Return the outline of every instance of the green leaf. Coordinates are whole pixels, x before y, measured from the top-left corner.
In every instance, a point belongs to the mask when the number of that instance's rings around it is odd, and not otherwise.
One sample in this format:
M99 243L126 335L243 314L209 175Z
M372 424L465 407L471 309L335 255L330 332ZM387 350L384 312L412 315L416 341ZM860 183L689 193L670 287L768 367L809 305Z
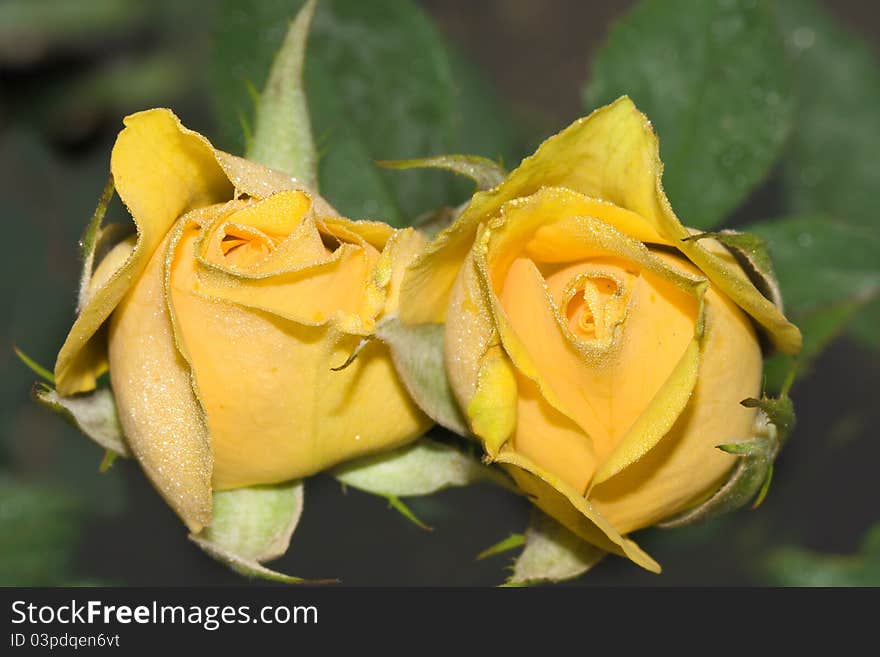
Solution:
M868 42L840 24L822 4L813 0L776 0L776 11L794 67L798 100L797 127L783 161L783 177L787 209L793 213L827 213L849 223L856 223L876 229L880 223L875 196L880 185L880 170L876 163L880 145L880 70L874 50Z
M385 319L377 326L376 336L389 346L397 372L413 399L426 414L439 424L460 435L466 435L470 432L453 395L446 374L444 359L444 334L445 328L443 324L424 324L408 326L393 316Z
M400 170L426 168L432 168L443 169L470 178L477 186L477 190L488 190L500 184L507 177L507 171L495 162L483 157L471 155L440 155L432 157L400 160L380 160L375 163L383 168Z
M0 475L0 555L0 583L4 586L29 586L73 584L69 576L71 562L80 534L79 528L84 516L82 501L69 491L54 486L19 482Z
M504 485L506 480L501 472L481 463L477 457L467 454L452 446L427 438L422 438L412 444L390 451L362 458L336 468L331 472L342 484L387 498L428 495L448 487L467 485L481 481L490 481Z
M422 11L412 3L395 0L323 0L318 6L305 60L305 89L319 152L319 179L323 193L341 213L354 218L369 216L399 226L438 206L459 204L467 193L453 180L444 181L431 172L392 173L377 169L375 159L403 159L460 151L473 152L493 159L511 154L509 122L479 76L460 65L458 57L450 64L447 48ZM240 116L250 116L252 107L247 85L262 88L273 56L282 41L288 20L303 3L297 0L222 0L216 7L212 64L213 102L223 137L222 143L229 151L243 151ZM467 137L479 133L477 141Z
M880 586L880 525L874 525L866 534L859 552L853 555L838 555L824 554L793 547L777 550L764 560L763 570L773 586L811 586L820 587L843 586Z
M259 99L255 120L253 137L249 147L247 158L293 176L317 191L317 160L303 83L303 65L309 30L314 13L316 0L311 0L305 4L291 24L284 41L273 62L265 88Z
M869 299L845 299L837 303L797 314L795 320L804 337L802 352L797 357L797 372L799 378L810 374L812 362L823 350L844 332L867 306ZM792 366L792 358L781 354L776 354L765 361L764 377L765 381L764 390L772 392L780 390L786 375ZM873 326L876 331L876 322Z
M83 433L105 449L124 457L129 457L131 453L126 443L117 415L114 399L110 388L98 388L91 392L70 396L61 396L52 388L43 384L36 384L33 391L34 398L46 408L62 415Z
M196 535L190 535L190 539L211 556L236 571L247 576L290 583L318 583L297 577L282 574L265 567L260 563L279 557L285 553L300 517L303 506L303 486L301 482L296 481L270 486L257 486L214 493L211 524Z
M754 225L747 230L763 237L768 246L787 308L793 316L820 308L837 304L846 299L872 298L880 292L880 262L876 259L880 250L880 234L866 228L849 224L826 216L791 217Z
M860 311L880 296L880 270L878 256L880 252L880 235L865 227L848 224L827 216L795 217L753 225L746 229L763 237L769 249L788 315L800 328L804 337L804 347L799 359L799 370L802 375L809 371L810 362L857 317ZM780 383L780 374L786 367L787 358L777 356L768 363L768 389L773 389Z
M860 224L875 231L880 219L876 211L875 195L880 183L880 170L876 165L876 154L880 149L880 70L873 45L843 25L820 3L813 0L777 0L776 9L794 67L798 97L797 127L783 161L784 202L788 211L795 213L826 213L848 223ZM880 351L880 333L876 329L880 320L880 299L876 299L851 318L853 334L868 346ZM880 260L880 254L875 251L874 260Z
M547 581L554 582L575 578L586 572L602 559L606 552L584 541L547 515L535 509L528 529L525 534L525 546L515 563L512 575L506 583L509 587L533 584Z
M392 185L390 174L376 170L373 160L422 156L451 150L452 122L452 76L440 38L423 13L409 2L382 0L366 3L353 0L326 0L318 6L306 58L306 93L321 155L319 176L324 195L343 213L356 218L368 215L397 225L425 210L445 203L450 186L432 184L424 173L403 177ZM272 56L278 47L291 14L303 4L286 0L265 0L243 3L239 0L223 0L216 14L214 70L215 108L228 137L238 132L238 112L249 114L250 102L244 80L262 88Z
M717 225L746 199L751 190L764 178L781 151L791 126L793 106L791 76L783 44L766 0L731 0L724 2L693 2L689 0L648 0L641 3L614 27L604 47L597 53L591 78L584 92L585 106L589 111L626 93L651 120L660 138L661 156L665 165L664 184L672 204L685 225L706 229Z

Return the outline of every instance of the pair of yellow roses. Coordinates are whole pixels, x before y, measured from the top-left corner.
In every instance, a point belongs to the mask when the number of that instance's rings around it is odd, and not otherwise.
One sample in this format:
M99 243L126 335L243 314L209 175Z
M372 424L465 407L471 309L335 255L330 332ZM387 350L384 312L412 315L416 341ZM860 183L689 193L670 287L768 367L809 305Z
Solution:
M298 479L352 458L406 444L424 433L432 422L416 405L397 373L385 343L365 341L384 319L397 316L404 325L445 324L445 366L454 399L490 462L500 463L534 503L588 542L655 570L659 566L625 535L699 503L719 486L736 460L714 446L751 437L758 411L738 404L761 391L762 356L756 328L784 353L800 349L800 334L773 302L760 293L729 251L711 239L691 241L663 195L657 141L649 123L625 97L554 135L494 189L476 193L453 223L429 243L418 231L341 217L325 200L290 177L217 150L163 108L129 116L112 152L111 167L115 188L134 219L136 233L115 244L83 282L80 313L56 360L55 378L61 396L95 389L97 377L108 369L125 442L161 494L194 533L211 524L212 491ZM339 369L360 344L356 359Z

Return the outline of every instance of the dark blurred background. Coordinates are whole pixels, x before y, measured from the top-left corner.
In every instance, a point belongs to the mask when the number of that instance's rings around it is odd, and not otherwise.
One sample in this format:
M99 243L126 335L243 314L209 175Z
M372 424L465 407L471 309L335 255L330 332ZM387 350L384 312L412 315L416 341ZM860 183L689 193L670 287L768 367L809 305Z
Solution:
M108 175L109 151L125 114L152 106L172 106L188 126L210 136L216 133L207 92L211 2L32 1L0 0L0 212L3 224L0 264L0 302L4 307L0 347L0 584L122 584L145 585L241 584L244 580L209 559L187 540L183 526L150 487L135 463L119 461L105 474L97 473L102 451L61 420L33 403L28 395L34 376L12 354L14 344L49 367L72 321L79 268L76 244ZM847 338L840 338L817 360L811 375L793 389L800 423L779 462L768 498L758 512L742 511L708 524L676 531L648 530L636 538L665 566L662 577L653 576L622 560L610 557L574 585L732 585L879 581L880 553L874 562L856 556L867 531L880 520L877 482L880 369L877 357ZM475 554L525 526L529 510L524 502L485 486L450 490L409 504L435 531L421 531L378 499L340 486L328 477L315 477L307 488L305 513L287 555L273 567L306 577L338 576L349 585L494 585L503 580L509 555L476 562ZM425 0L421 4L444 35L483 69L521 127L523 150L582 114L580 94L592 54L612 24L633 3L574 0ZM880 37L880 6L871 2L827 1L828 9L874 45ZM735 217L744 222L776 214L773 178ZM123 216L117 200L109 212Z

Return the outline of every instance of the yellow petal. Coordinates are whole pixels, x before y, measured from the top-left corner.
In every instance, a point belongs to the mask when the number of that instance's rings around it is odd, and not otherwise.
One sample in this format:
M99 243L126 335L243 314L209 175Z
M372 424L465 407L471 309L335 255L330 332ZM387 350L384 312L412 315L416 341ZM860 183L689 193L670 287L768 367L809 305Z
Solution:
M268 313L194 293L198 282L195 254L197 235L194 231L181 239L171 266L170 291L175 316L193 368L199 394L206 412L214 456L214 487L221 489L284 481L307 476L347 459L404 444L422 434L430 423L409 398L395 374L387 349L376 341L366 346L348 368L335 372L330 369L343 363L359 341L359 337L339 333L332 325L306 326Z
M610 476L653 447L661 439L685 405L693 387L698 356L696 347L702 328L700 302L706 282L685 267L674 266L674 256L656 255L600 218L569 216L580 207L570 201L572 193L551 188L504 206L501 217L484 230L474 249L474 258L503 344L518 370L535 382L548 403L580 426L600 465L618 450L602 476ZM603 335L581 340L569 326L565 294L573 280L593 274L615 281L626 292ZM596 465L592 458L568 483L583 492ZM604 209L601 204L591 210L597 215ZM639 424L639 417L650 414Z
M146 267L155 250L175 220L189 209L231 198L232 187L216 161L212 147L204 137L183 127L169 110L157 109L131 115L125 119L126 128L119 134L111 158L111 169L117 191L131 212L138 234L137 243L126 261L100 289L96 289L76 320L56 359L55 376L59 393L65 395L92 389L102 360L103 348L90 343L98 330Z
M662 568L633 541L625 537L595 509L588 500L559 478L512 450L502 449L496 460L509 466L507 469L518 485L539 508L586 541L604 550L625 556L649 571L659 573Z
M212 498L211 487L212 458L203 414L193 390L189 367L176 348L171 321L165 302L164 283L164 248L158 248L150 260L146 269L112 315L109 332L110 375L120 422L127 442L155 487L193 533L210 523Z
M696 503L716 488L735 462L735 458L717 449L716 445L751 438L756 409L743 408L739 403L744 398L758 396L761 384L762 358L758 342L749 319L737 306L711 287L706 294L706 321L697 380L690 402L671 430L652 451L615 476L592 488L589 499L623 534L653 524Z
M471 251L461 269L450 299L450 308L445 326L444 347L445 367L451 388L460 407L466 409L477 390L481 360L490 346L498 341L489 300L482 288L474 260L474 255Z
M465 254L473 242L479 224L497 215L503 204L513 199L533 194L543 187L565 187L588 196L607 201L626 211L627 234L643 242L671 243L658 229L655 179L659 174L659 161L651 147L656 141L649 123L637 112L629 99L624 97L582 119L547 140L496 188L475 194L468 206L452 226L443 231L412 266L404 286L404 306L412 309L401 317L409 323L443 320L449 294ZM633 112L642 120L632 123Z
M488 350L482 358L478 372L476 390L467 407L467 415L473 432L481 438L489 456L493 457L513 433L517 425L517 386L515 372L509 360L499 345L495 345Z
M243 195L259 199L263 199L279 192L294 190L305 192L310 196L315 208L315 212L322 217L338 216L338 212L322 197L305 185L287 174L264 166L255 162L220 151L215 150L214 155L217 162L222 168L227 178L234 186L236 199Z
M510 450L528 459L547 472L551 472L573 489L582 494L595 472L597 459L592 440L576 423L550 405L535 383L521 374L517 374L516 379L518 395L516 406L516 423L513 439L507 444Z
M466 253L473 243L479 224L496 216L504 202L532 194L542 187L555 186L564 187L587 196L603 199L638 216L641 221L632 222L626 233L643 242L673 244L697 265L708 278L765 328L776 346L787 354L800 351L801 339L799 331L772 302L763 296L736 265L697 242L682 240L690 235L676 217L663 190L658 140L647 118L638 111L630 99L624 96L574 123L542 144L533 156L526 159L498 188L476 194L458 220L435 239L409 270L403 289L405 313L400 317L406 322L443 321L451 288Z
M332 254L322 243L318 229L313 219L299 214L301 209L290 204L282 192L231 214L217 217L196 245L200 266L193 290L207 298L226 300L303 324L317 326L332 320L349 330L365 334L371 332L373 319L385 297L377 300L370 297L367 290L374 269L381 256L370 244L335 243ZM265 226L282 212L297 212L297 220L288 222L294 231L286 238L275 238L254 226ZM244 244L231 252L224 252L230 235L235 235Z
M799 329L786 318L780 309L775 306L771 300L761 294L726 249L715 240L683 241L690 233L677 221L664 195L662 199L666 212L664 223L667 227L667 233L676 237L679 241L679 249L688 256L691 261L696 264L717 287L736 303L767 331L775 347L784 353L795 355L800 352L802 345L802 337Z

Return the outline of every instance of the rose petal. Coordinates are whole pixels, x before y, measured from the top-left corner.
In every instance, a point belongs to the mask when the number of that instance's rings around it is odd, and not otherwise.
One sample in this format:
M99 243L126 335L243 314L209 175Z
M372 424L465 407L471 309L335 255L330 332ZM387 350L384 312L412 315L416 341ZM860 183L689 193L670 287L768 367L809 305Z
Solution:
M114 312L110 322L109 347L110 374L120 422L127 442L156 488L194 533L211 523L211 480L212 462L210 444L202 410L194 393L189 366L176 347L172 323L165 301L164 276L165 246L171 241L168 237L154 254L144 272Z
M104 355L104 347L93 343L93 337L132 285L146 268L152 255L176 219L187 210L231 197L232 187L215 160L213 149L204 137L183 127L173 113L165 109L155 109L129 116L124 120L126 127L118 136L111 158L111 169L117 191L133 216L139 238L128 259L100 289L96 289L74 323L56 359L55 374L59 394L68 395L94 388L96 375L101 371Z

